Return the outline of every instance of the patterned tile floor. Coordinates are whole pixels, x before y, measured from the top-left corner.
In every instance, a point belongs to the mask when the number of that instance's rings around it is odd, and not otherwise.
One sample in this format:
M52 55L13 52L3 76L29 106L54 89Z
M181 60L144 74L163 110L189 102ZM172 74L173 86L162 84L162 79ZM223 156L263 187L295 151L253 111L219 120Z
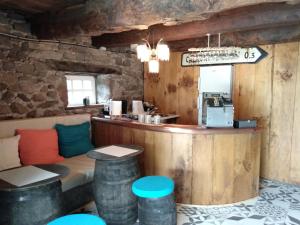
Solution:
M195 205L177 204L177 225L257 225L300 225L300 186L267 180L260 180L260 196L256 198L233 204L213 206L203 206ZM96 214L96 209L94 204L90 210Z

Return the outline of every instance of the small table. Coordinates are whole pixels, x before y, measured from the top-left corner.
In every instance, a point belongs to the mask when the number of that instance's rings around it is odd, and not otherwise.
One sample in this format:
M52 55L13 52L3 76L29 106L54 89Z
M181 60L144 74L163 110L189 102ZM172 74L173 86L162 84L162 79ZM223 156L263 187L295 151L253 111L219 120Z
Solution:
M105 220L108 225L132 225L136 223L138 210L137 205L137 198L133 194L131 190L132 183L140 177L140 171L138 161L138 155L143 152L143 148L135 145L118 145L118 146L137 150L137 152L121 157L117 157L93 151L88 152L87 156L96 160L95 166L93 190L96 204L99 215Z
M19 187L0 179L0 224L11 225L43 225L64 213L60 178L64 177L69 173L69 169L65 166L53 164L54 165L36 165L36 167L55 173L59 174L58 176L38 182Z

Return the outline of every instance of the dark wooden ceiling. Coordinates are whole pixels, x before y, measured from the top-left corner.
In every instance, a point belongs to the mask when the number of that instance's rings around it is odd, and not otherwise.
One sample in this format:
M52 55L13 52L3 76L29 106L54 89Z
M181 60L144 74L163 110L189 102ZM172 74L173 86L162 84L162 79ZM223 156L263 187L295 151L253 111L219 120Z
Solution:
M164 38L174 50L184 50L188 48L206 44L206 33L216 34L222 32L222 40L224 44L237 43L243 42L244 44L251 45L259 43L269 43L290 40L298 40L300 36L300 0L245 0L241 1L231 0L0 0L0 9L13 9L24 14L30 20L34 33L41 39L56 39L80 36L92 36L93 44L98 47L102 46L111 47L126 46L130 44L139 42L142 38L149 38L155 42L160 38Z
M86 0L0 0L0 8L3 9L12 9L17 11L20 13L24 14L29 17L35 14L39 14L56 11L64 9L68 7L80 4L85 3Z
M200 43L199 38L204 37L205 43L207 43L206 36L207 32L216 37L218 33L222 33L222 40L228 33L248 31L253 31L255 30L260 32L265 29L285 27L292 25L300 25L300 4L295 5L281 4L276 4L265 4L255 5L229 10L216 14L205 20L195 21L172 26L156 25L151 26L146 30L135 30L112 34L107 33L93 38L93 44L98 47L103 46L119 47L127 44L136 43L143 39L149 39L157 42L162 37L168 42L176 43L176 41L188 40L187 43L197 42Z

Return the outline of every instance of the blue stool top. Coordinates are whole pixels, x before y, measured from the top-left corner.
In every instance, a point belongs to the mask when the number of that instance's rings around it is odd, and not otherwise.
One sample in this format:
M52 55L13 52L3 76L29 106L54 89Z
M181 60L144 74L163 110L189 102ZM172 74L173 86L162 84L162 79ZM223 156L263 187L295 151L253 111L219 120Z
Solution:
M133 183L132 188L133 193L139 197L148 198L157 198L164 197L174 192L174 184L173 180L167 177L163 176L147 176L137 180Z
M106 224L102 219L97 216L86 214L72 214L74 215L69 215L61 217L47 224L48 225L106 225Z

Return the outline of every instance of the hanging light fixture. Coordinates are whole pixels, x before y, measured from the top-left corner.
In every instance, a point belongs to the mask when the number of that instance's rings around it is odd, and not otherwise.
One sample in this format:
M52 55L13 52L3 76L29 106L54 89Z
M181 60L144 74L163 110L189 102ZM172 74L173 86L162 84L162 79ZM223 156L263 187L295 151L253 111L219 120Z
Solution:
M170 51L168 45L162 42L164 40L162 39L161 38L157 45L156 50L157 55L159 60L164 61L169 61L170 57Z
M233 46L229 47L222 47L221 44L221 33L218 33L218 46L216 47L211 47L210 44L210 38L211 34L206 34L207 38L207 47L191 48L188 49L188 51L193 52L204 52L217 51L221 52L225 54L233 54L240 49L242 48Z
M149 73L159 73L159 61L155 59L151 59L149 62Z
M148 47L146 44L140 44L142 45L138 45L136 51L137 49L137 56L139 60L140 58L141 62L148 62L150 58L150 55Z
M141 61L142 62L148 62L149 69L149 73L158 73L159 71L159 60L164 61L169 61L170 55L170 51L168 45L162 42L163 40L164 39L160 39L157 44L156 46L157 47L152 49L150 44L149 43L146 39L141 39L146 43L139 44L137 47L137 56Z

